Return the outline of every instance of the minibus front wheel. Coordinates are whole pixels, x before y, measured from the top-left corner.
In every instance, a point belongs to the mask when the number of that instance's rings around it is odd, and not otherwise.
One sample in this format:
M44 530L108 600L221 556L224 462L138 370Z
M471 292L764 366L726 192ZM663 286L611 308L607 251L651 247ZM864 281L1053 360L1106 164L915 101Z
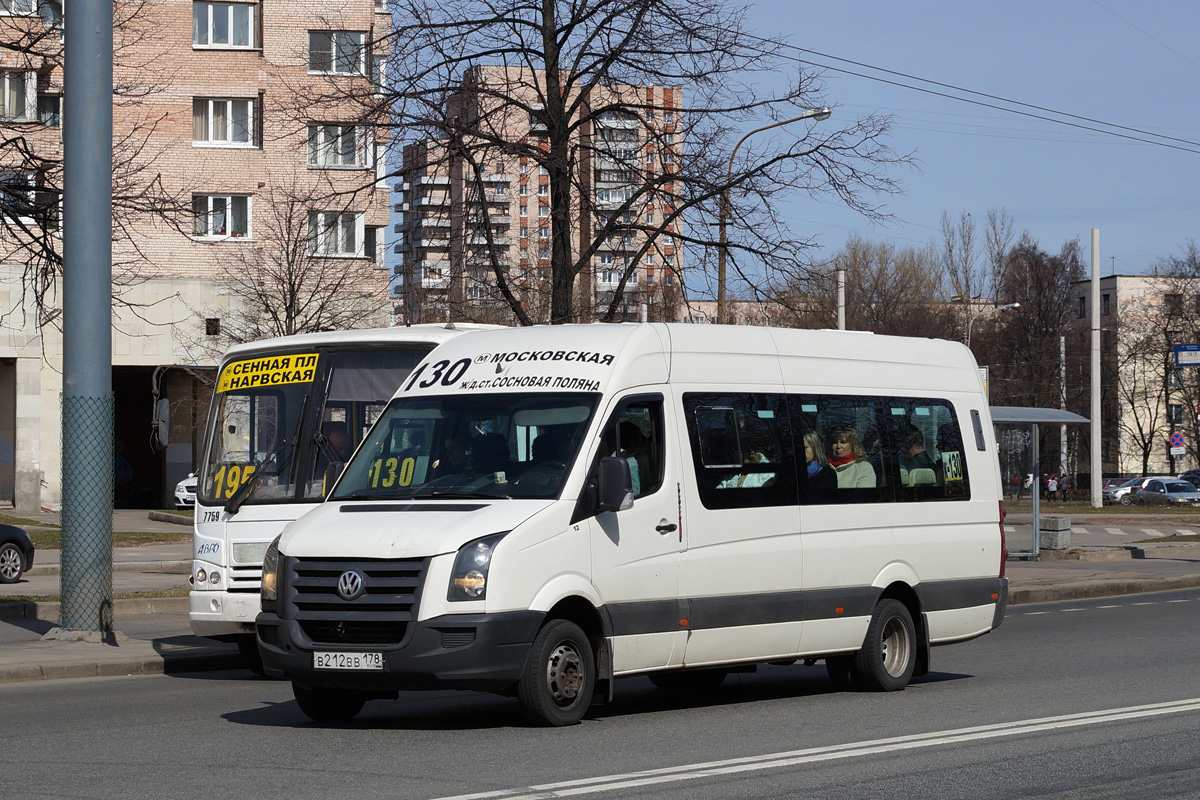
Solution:
M591 644L582 629L574 623L564 619L552 619L543 626L531 646L524 670L518 685L518 698L522 712L531 723L542 726L563 726L575 724L582 718L591 702L596 680L596 666Z
M336 723L349 721L359 713L365 704L366 696L360 693L340 689L321 687L309 687L293 683L293 690L296 701L302 712L313 721L323 723Z

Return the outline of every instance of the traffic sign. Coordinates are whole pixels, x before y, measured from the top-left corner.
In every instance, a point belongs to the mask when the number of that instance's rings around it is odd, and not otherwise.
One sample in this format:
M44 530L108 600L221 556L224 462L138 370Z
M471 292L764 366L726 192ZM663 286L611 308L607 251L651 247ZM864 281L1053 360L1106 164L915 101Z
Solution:
M1190 344L1186 345L1175 345L1173 349L1175 357L1175 364L1179 367L1190 366L1195 367L1200 366L1200 344Z
M1170 435L1169 441L1172 448L1183 447L1184 445L1184 436L1182 432L1175 432Z

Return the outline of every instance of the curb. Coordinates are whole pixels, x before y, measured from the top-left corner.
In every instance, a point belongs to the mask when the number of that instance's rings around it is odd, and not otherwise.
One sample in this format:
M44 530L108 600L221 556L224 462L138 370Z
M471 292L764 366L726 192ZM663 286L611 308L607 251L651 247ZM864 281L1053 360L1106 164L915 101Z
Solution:
M146 561L114 562L112 566L113 572L148 572L189 574L193 563L189 560L176 560L174 561ZM45 564L32 567L24 574L32 576L39 575L60 575L60 564Z
M194 521L192 517L160 511L148 511L148 519L161 522L192 526Z
M123 616L153 614L187 614L189 610L189 598L146 598L118 599L113 601L113 616ZM23 601L21 602L0 602L0 619L23 619L49 621L59 620L61 603L57 602L43 602Z
M50 680L161 674L172 674L245 668L245 663L235 650L229 653L214 653L137 656L107 660L88 660L57 664L0 666L0 684Z
M1159 578L1146 578L1095 580L1041 587L1035 586L1010 589L1008 604L1015 605L1095 598L1194 588L1200 588L1200 575L1185 575Z

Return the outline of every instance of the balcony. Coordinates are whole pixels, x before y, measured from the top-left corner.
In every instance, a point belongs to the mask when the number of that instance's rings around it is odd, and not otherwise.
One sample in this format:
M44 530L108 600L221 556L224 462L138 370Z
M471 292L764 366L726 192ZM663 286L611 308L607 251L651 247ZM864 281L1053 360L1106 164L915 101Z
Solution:
M420 176L415 179L413 183L417 186L428 186L432 185L441 186L449 186L451 182L450 176Z

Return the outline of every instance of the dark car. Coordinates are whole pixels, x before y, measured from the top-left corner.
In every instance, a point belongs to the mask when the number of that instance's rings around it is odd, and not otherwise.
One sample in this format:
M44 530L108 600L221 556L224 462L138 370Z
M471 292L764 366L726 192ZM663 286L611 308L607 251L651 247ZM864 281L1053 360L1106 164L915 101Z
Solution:
M1200 505L1200 492L1189 482L1176 479L1153 479L1146 482L1145 486L1133 494L1133 502L1142 505L1180 505L1196 507Z
M26 531L16 526L5 524L0 524L0 584L7 584L16 583L24 573L32 566L34 557L34 544Z
M1186 481L1199 488L1200 488L1200 470L1190 470L1178 475L1179 479Z

